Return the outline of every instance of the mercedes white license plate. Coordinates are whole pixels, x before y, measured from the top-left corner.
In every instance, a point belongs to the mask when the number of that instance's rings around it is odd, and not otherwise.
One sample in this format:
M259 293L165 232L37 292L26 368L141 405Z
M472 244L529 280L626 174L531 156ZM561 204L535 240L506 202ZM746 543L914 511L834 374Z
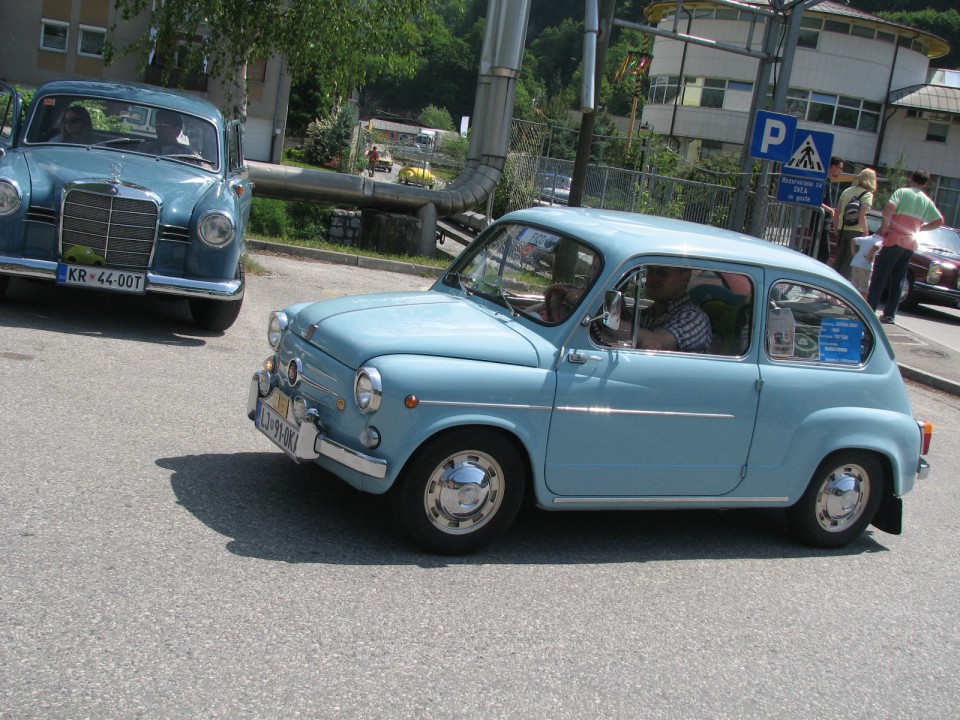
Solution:
M57 269L57 282L62 284L141 294L145 292L145 274L142 273L89 266L79 266L60 263Z

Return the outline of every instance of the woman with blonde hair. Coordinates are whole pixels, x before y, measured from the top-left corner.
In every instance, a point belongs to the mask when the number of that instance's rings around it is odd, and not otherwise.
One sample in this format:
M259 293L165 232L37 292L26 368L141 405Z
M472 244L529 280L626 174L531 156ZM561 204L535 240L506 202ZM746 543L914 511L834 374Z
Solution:
M846 279L852 279L851 261L858 249L853 239L871 234L866 219L866 214L872 206L877 185L877 176L873 169L868 168L861 171L857 176L855 184L843 191L838 201L834 216L839 227L837 255L832 266Z

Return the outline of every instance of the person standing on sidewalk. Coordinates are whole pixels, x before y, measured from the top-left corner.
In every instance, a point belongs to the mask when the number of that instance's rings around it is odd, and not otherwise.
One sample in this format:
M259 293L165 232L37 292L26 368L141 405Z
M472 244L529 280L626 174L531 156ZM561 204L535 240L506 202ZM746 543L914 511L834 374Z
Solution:
M834 225L834 210L840 193L837 190L837 185L843 172L844 164L843 160L837 156L831 156L827 177L824 181L824 192L821 206L823 213L823 219L820 229L819 242L814 238L811 244L809 255L813 256L815 248L816 253L815 257L825 264L829 264L830 258L830 238Z
M856 183L842 192L837 203L834 218L838 225L838 236L837 255L832 266L844 277L852 280L851 261L857 251L854 239L870 234L865 215L872 205L877 184L876 174L873 169L866 168L857 175Z
M908 270L910 259L918 244L915 236L919 232L930 230L943 225L943 216L924 190L930 174L925 170L914 170L908 181L908 186L895 191L883 211L883 217L879 233L884 241L876 259L868 293L868 303L875 312L878 308L883 292L888 291L881 322L894 324L897 308L900 301L900 288Z

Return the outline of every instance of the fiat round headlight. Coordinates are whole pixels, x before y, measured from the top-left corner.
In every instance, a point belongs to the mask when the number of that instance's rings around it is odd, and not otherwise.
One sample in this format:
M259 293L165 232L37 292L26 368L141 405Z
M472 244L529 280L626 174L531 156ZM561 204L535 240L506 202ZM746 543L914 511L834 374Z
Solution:
M198 231L201 241L213 247L221 247L232 241L235 235L235 226L232 218L220 211L209 211L199 220Z
M268 325L268 344L275 350L279 348L283 332L288 328L288 319L284 312L278 311L271 313Z
M368 414L375 412L379 409L382 395L382 387L380 374L375 368L363 367L358 370L356 377L354 391L356 404L361 413Z
M13 182L6 179L0 178L0 216L4 216L15 212L20 208L21 202L21 195L19 187Z

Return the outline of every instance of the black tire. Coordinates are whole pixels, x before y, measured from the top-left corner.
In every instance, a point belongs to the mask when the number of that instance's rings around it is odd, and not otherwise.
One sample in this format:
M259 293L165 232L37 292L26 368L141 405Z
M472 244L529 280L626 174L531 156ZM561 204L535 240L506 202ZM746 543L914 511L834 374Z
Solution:
M904 282L907 286L906 293L902 298L900 303L899 308L909 312L915 311L918 307L919 304L916 293L914 289L914 278L912 272L908 272L907 276L905 277Z
M804 494L797 503L786 510L786 517L789 529L800 541L812 547L827 548L842 547L861 535L876 514L886 487L883 467L875 455L861 451L852 450L838 452L828 457L820 464Z
M3 298L7 290L9 284L10 276L6 275L0 275L0 299Z
M195 324L206 330L213 331L225 331L233 325L239 315L242 305L242 297L237 300L214 300L203 298L190 298L189 303L192 316ZM245 273L242 264L239 264L236 277L244 284Z
M390 495L395 518L414 543L428 552L449 555L460 555L474 552L491 543L509 527L521 507L527 479L525 465L514 444L498 431L481 428L466 428L449 432L430 441L416 453L402 473Z

